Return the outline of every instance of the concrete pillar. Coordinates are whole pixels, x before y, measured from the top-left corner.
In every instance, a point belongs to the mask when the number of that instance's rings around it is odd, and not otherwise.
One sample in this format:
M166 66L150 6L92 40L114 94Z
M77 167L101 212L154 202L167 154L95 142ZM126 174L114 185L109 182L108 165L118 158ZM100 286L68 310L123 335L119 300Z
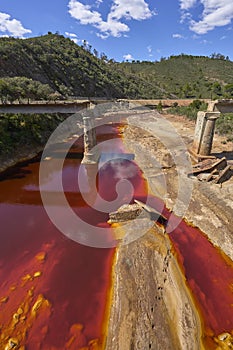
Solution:
M97 182L98 168L98 162L91 162L93 163L88 163L82 164L83 170L82 178L81 179L82 183L84 186L84 190L82 190L82 195L84 199L88 205L93 206L98 196L98 186Z
M213 116L213 113L205 113L205 124L202 135L199 151L198 153L201 155L207 156L211 154L212 147L214 134L215 128L216 119L219 117L220 113L216 112Z
M215 126L216 119L220 117L220 112L207 112L199 111L197 115L197 119L196 124L193 144L191 150L193 152L197 155L205 156L209 156L211 153L212 146L214 134Z
M84 133L84 157L82 161L85 164L94 163L98 161L97 151L92 149L97 145L96 137L96 131L94 126L93 119L89 117L83 117Z
M199 111L197 114L196 127L195 125L194 139L192 147L192 151L197 154L199 153L199 152L201 141L202 136L205 125L205 112Z

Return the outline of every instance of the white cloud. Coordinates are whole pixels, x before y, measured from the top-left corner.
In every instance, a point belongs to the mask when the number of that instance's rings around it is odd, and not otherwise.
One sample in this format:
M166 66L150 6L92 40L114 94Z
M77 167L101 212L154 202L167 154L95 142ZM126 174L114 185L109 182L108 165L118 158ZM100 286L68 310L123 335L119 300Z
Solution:
M203 4L203 10L201 16L201 20L197 21L190 18L190 24L189 29L198 34L205 34L210 31L217 27L224 26L230 24L233 17L233 4L232 0L198 0L199 4ZM196 0L180 0L180 6L182 10L187 10L193 7L197 2Z
M65 32L66 36L67 36L71 38L77 38L77 35L75 33Z
M128 26L125 24L121 22L119 22L113 19L108 16L108 18L106 22L105 21L101 21L98 25L97 28L108 37L108 36L112 35L111 36L117 37L121 36L122 33L127 32L130 30Z
M79 39L78 38L76 34L75 33L71 33L66 31L65 34L66 36L70 38L70 40L71 40L77 44L80 43L81 40Z
M80 43L80 40L76 38L70 38L73 42L77 44Z
M70 15L84 25L88 24L93 26L99 30L98 36L104 39L110 36L118 37L130 30L129 26L121 21L120 20L124 18L127 20L135 19L133 20L144 20L151 17L155 13L150 10L148 4L143 0L114 0L109 13L105 22L102 17L101 13L97 11L94 11L90 5L85 5L80 2L76 0L70 0L68 6Z
M75 33L65 32L65 35L71 39L69 40L71 40L77 44L80 43L81 40L79 39L78 38L76 34Z
M23 37L24 34L31 33L31 30L29 29L25 29L21 23L21 22L15 19L11 19L11 17L9 14L3 13L0 12L0 32L7 33L10 35L17 37Z
M182 39L184 39L184 36L180 34L176 33L172 35L173 38Z
M102 2L103 4L103 0L96 0L95 5L98 9L99 8L101 4Z
M134 59L132 55L131 54L127 54L122 57L126 60L133 60Z
M81 22L80 23L85 25L88 24L93 24L95 25L101 22L102 20L100 13L96 11L91 11L91 6L87 5L85 5L75 0L71 0L69 3L68 8L69 6L69 12L73 18L77 19Z
M220 40L224 40L228 37L227 36L224 36L220 37Z
M211 44L212 42L205 39L203 40L199 43L206 45L207 44Z
M112 5L110 15L109 13L110 18L114 18L114 19L118 20L122 18L140 20L144 20L151 17L154 12L150 10L148 4L143 0L114 0L114 4Z
M180 6L181 10L187 10L191 8L195 5L197 0L180 0Z
M148 47L147 45L147 49L149 56L149 57L153 57L152 50L153 52L152 47L150 44Z
M181 24L187 22L189 22L192 18L192 17L191 13L190 13L186 11L182 11L180 21Z

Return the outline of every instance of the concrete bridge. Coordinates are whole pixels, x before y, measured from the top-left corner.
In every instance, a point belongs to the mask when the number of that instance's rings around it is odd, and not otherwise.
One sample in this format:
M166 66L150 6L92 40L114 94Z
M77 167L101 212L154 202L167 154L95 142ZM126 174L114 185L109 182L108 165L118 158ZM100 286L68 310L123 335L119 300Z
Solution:
M56 113L61 113L69 115L74 114L83 110L87 110L92 109L97 105L109 103L114 102L113 100L99 99L92 100L88 99L89 100L79 100L74 102L68 101L46 102L36 102L28 104L0 104L0 114L14 113L15 114L19 113L26 114L43 114L47 113L51 114ZM90 164L98 162L98 155L92 153L92 149L96 146L96 134L94 124L92 118L87 116L83 116L84 136L84 157L82 162L86 164Z
M233 100L218 100L216 101L209 101L208 107L206 112L200 111L198 112L193 145L190 150L190 153L195 160L198 161L206 158L210 158L214 134L216 120L220 117L221 113L233 113ZM73 102L68 101L46 102L39 102L28 104L0 104L0 113L16 113L31 114L56 113L73 114L83 110L93 109L98 104L117 102L113 100L97 99L89 99L87 100L80 100ZM96 144L96 137L94 128L92 118L88 117L83 117L84 131L84 149L85 149L83 162L87 163L95 161L95 157L92 153L92 149ZM148 100L141 100L140 106L148 104ZM134 102L130 100L118 100L118 102L127 103ZM139 100L135 102L138 104Z
M155 108L161 101L163 108L172 107L175 102L182 106L186 106L190 104L194 99L178 100L171 100L173 99L165 100L131 100L125 99L109 100L102 98L91 98L89 99L83 99L72 101L68 101L68 100L52 102L46 101L38 101L30 103L10 104L0 104L0 113L18 113L29 114L58 113L62 113L73 114L83 109L93 108L97 105L105 103L118 102L124 104L131 103L140 106L144 106L148 107L150 106Z
M95 106L96 103L92 101L88 100L83 100L76 102L60 101L55 103L55 102L51 103L51 102L46 103L44 102L40 102L27 104L21 103L23 104L0 104L0 113L15 113L32 114L55 113L62 113L73 114L79 112L79 111L84 109L88 109Z

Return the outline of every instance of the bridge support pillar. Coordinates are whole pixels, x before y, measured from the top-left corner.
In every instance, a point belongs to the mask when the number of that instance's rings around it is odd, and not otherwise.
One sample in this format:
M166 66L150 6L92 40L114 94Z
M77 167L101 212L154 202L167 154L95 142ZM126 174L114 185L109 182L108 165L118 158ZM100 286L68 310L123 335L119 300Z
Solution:
M197 115L197 119L196 124L193 144L190 150L191 155L198 161L199 159L208 158L210 157L212 148L216 120L220 117L220 112L207 112L199 111Z
M97 149L95 149L96 143L97 145L96 135L96 131L94 126L93 119L89 117L83 117L84 131L84 156L82 162L84 164L89 164L98 162L99 155Z

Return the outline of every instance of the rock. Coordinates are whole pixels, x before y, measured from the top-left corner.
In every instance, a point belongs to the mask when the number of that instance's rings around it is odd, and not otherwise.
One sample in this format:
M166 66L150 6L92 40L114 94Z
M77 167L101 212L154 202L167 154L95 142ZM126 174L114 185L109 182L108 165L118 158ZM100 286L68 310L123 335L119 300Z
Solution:
M46 253L44 252L39 252L36 256L35 258L39 261L43 262L46 258Z
M48 300L44 298L44 296L40 294L37 299L33 306L32 305L31 314L34 318L35 317L37 316L39 312L42 307L46 307L46 308L50 306L49 302Z
M215 337L215 341L218 345L217 349L220 350L220 349L224 350L233 349L233 336L230 334L225 332L225 333L220 334L216 339Z
M208 173L202 173L197 176L197 177L199 181L207 181L209 177L210 174Z
M161 165L163 169L166 169L171 168L175 166L175 163L173 158L171 154L169 153L165 153L162 157L161 161Z
M218 338L220 341L224 341L230 337L232 336L228 333L223 333L219 335Z
M7 344L4 349L5 350L17 349L19 345L19 343L17 339L15 338L10 338Z
M40 271L38 271L34 273L33 277L36 278L41 276L42 274L42 272Z
M6 302L10 299L9 298L7 295L6 297L2 297L0 300L0 303L8 303Z
M142 212L143 210L141 206L137 204L124 204L126 205L122 205L117 211L110 213L109 214L109 218L108 223L111 223L122 222L136 219Z

